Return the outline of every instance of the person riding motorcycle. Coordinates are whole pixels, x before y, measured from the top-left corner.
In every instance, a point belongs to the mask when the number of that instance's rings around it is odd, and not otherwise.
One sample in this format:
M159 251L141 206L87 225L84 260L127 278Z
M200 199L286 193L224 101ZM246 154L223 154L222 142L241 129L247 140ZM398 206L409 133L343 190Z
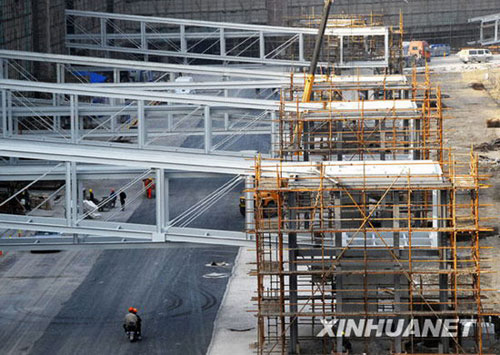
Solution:
M136 333L139 340L141 339L141 319L137 313L139 311L135 308L131 306L128 310L129 314L128 312L125 317L123 326L126 332L132 331Z

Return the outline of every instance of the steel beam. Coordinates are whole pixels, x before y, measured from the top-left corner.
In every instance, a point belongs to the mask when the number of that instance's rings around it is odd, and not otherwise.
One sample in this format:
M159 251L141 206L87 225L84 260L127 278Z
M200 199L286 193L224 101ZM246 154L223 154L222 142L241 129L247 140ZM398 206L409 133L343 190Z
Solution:
M288 72L272 70L252 70L236 68L225 66L208 66L186 65L161 63L138 61L124 60L96 57L92 57L31 52L23 51L0 50L0 58L50 63L54 63L115 69L130 70L141 70L157 72L194 74L217 76L238 77L256 79L269 79L273 78L282 79L289 76Z
M150 225L110 222L91 220L82 220L74 226L66 226L66 218L24 216L20 215L0 214L0 229L15 229L33 231L44 231L57 233L87 235L91 236L94 243L109 243L111 238L121 238L110 241L116 243L126 243L132 241L154 242L153 237L157 230L155 225ZM248 239L244 232L189 228L170 227L165 232L165 239L161 242L182 242L221 245L230 245L248 247L255 247L255 243ZM73 244L73 239L61 237L42 237L0 238L0 248L11 246L24 246L28 247L44 245ZM82 237L78 243L80 244L86 240Z
M19 161L17 165L0 165L0 181L32 181L38 178L49 170L51 171L43 177L38 181L57 180L65 180L66 176L65 171L65 167L55 168L55 164L22 164ZM76 173L79 180L85 180L108 179L112 178L119 179L133 179L145 169L102 165L77 164ZM185 172L170 170L165 174L167 179L200 178L214 178L222 176L216 173L200 172Z
M253 162L241 157L234 157L217 154L205 154L181 152L171 152L166 155L164 150L144 149L139 150L135 147L109 147L103 150L103 146L82 144L78 145L66 143L38 142L16 139L1 139L0 144L0 151L2 156L59 161L72 161L80 163L114 165L146 169L153 168L160 168L179 171L216 173L224 174L245 175L251 174Z
M66 84L59 84L35 82L16 80L0 80L0 89L4 89L16 91L23 91L53 93L97 97L120 98L132 100L143 100L183 104L191 104L199 106L224 107L273 111L278 111L281 105L284 111L292 112L324 109L324 105L320 102L300 103L291 103L283 105L278 101L255 99L232 98L229 100L223 97L200 95L195 95L177 94L135 90L96 88L91 88L85 86ZM353 102L342 101L338 102L333 101L329 103L327 108L337 111L359 111L361 104L366 111L389 110L415 110L417 105L410 100L377 100L379 101Z

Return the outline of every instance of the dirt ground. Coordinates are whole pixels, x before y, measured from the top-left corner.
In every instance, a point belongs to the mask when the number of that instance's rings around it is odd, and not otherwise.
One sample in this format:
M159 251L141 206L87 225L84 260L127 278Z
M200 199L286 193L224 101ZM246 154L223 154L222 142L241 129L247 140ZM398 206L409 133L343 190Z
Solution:
M486 121L493 118L500 118L500 101L494 99L495 92L488 92L488 86L485 81L486 90L477 90L472 87L473 83L485 80L484 73L443 73L434 75L434 81L441 86L443 94L448 95L444 100L447 109L445 115L451 117L444 122L445 131L445 144L452 147L460 154L469 154L472 146L477 146L482 143L491 143L500 137L500 128L487 128ZM482 249L482 256L486 259L482 264L483 270L495 271L495 273L482 275L481 282L483 288L491 288L500 289L500 237L498 233L500 222L498 215L500 211L500 148L493 149L495 150L478 152L481 158L480 165L481 173L491 175L488 183L491 187L482 191L480 203L490 205L482 209L481 215L484 219L483 224L496 229L494 233L481 239L481 245L492 249ZM488 303L500 302L500 292L490 292ZM468 159L464 155L463 159Z

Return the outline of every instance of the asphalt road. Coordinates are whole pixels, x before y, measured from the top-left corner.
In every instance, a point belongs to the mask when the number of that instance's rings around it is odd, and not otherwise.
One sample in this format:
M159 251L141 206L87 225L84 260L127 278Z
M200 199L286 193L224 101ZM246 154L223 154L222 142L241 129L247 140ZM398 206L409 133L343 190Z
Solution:
M107 250L102 252L87 276L58 313L32 348L31 354L109 354L113 353L126 354L205 354L210 342L215 318L229 278L206 278L207 274L214 273L229 275L238 249L233 247L186 247L174 249ZM230 178L206 179L180 179L170 182L172 218ZM232 214L223 200L216 207L200 217L192 226L242 230L243 220L237 208L238 191L234 191L232 196L225 196L227 201L235 200ZM143 319L143 342L129 344L121 327L122 319L129 305L138 308ZM155 216L155 200L145 200L136 210L128 222L153 224ZM224 261L231 263L229 267L207 267L212 261Z
M74 292L58 314L53 319L31 350L31 354L205 354L211 339L213 325L227 282L228 278L206 278L202 276L213 272L229 273L231 268L216 268L204 266L212 261L227 261L233 263L237 248L216 247L218 248L202 248L123 250L110 250L102 252L86 278ZM135 343L128 342L121 326L122 319L129 305L138 308L143 321L143 341Z

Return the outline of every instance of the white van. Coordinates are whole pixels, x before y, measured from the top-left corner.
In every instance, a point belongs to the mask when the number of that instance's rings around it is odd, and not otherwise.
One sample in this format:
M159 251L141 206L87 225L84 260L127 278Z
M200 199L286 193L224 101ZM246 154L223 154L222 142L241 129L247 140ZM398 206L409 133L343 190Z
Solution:
M467 63L471 62L471 63L475 62L479 62L478 63L491 61L493 57L492 53L487 49L462 49L458 54L458 55L462 61L462 62Z

